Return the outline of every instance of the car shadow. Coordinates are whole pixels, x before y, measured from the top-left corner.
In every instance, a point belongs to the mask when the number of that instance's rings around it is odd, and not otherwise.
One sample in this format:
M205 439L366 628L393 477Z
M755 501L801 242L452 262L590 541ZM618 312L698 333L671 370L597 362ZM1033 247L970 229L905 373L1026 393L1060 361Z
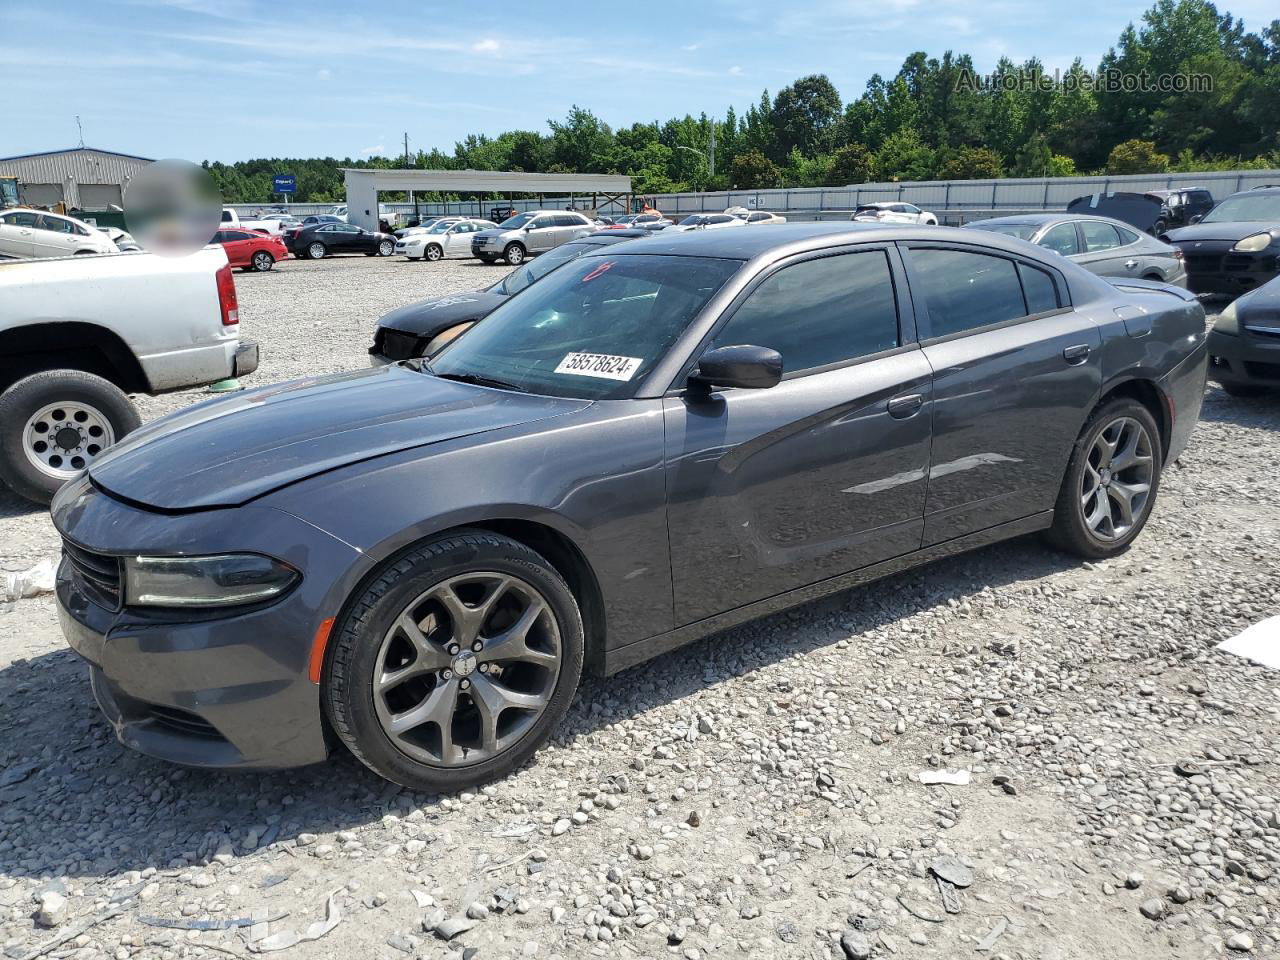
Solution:
M182 768L140 755L119 745L92 699L83 662L68 650L57 650L0 667L0 852L0 875L104 877L132 870L176 868L204 864L229 840L243 854L245 833L252 830L261 838L255 847L357 827L396 813L422 807L430 820L439 797L415 793L383 781L339 747L328 762L290 771L226 773ZM989 587L1039 579L1078 565L1078 560L1050 550L1035 538L1023 538L936 562L723 632L608 678L585 677L569 716L552 738L552 749L566 749L605 726L844 639L859 639L896 620L965 599ZM601 777L620 772L624 757L601 758ZM551 759L545 753L530 762L535 766Z
M1280 430L1280 388L1252 396L1233 396L1211 381L1207 388L1200 414L1200 421L1271 430ZM1190 444L1195 445L1194 435Z
M0 518L20 517L42 512L47 513L48 507L33 502L21 497L4 484L0 482Z

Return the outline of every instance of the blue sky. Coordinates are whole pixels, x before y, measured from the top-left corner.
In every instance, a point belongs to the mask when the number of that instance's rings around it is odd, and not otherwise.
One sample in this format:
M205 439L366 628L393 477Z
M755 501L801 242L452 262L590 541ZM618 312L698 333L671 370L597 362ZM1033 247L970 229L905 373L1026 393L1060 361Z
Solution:
M0 156L67 147L77 143L76 115L81 116L86 144L144 156L231 161L264 156L359 156L400 153L405 130L412 148L449 150L466 133L493 133L516 128L545 130L546 119L561 117L577 102L613 125L747 105L806 73L826 72L847 101L859 95L871 73L893 74L912 50L969 52L983 71L1004 54L1019 60L1038 55L1049 67L1065 67L1079 54L1090 67L1149 4L1119 0L1079 0L1069 5L1006 0L647 0L639 4L588 2L353 2L263 3L250 0L4 0L0 41L0 82L6 118ZM1236 0L1224 6L1256 30L1275 13L1274 0Z

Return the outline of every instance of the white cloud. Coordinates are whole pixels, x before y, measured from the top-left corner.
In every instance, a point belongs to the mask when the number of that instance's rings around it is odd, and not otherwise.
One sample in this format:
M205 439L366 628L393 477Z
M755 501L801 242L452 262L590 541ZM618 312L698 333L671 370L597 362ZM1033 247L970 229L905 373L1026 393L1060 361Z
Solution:
M738 65L734 65L727 70L728 74L732 76L740 76L744 73L742 67Z
M477 53L497 53L500 49L500 45L498 41L491 38L487 38L472 45L472 50Z
M381 155L385 154L386 149L384 144L379 144L379 145L362 148L357 152L362 156Z
M688 52L693 52L699 49L700 45L696 43L684 45L681 49Z
M330 70L326 68L321 68L316 73L316 78L320 80L327 80L331 78L332 74Z

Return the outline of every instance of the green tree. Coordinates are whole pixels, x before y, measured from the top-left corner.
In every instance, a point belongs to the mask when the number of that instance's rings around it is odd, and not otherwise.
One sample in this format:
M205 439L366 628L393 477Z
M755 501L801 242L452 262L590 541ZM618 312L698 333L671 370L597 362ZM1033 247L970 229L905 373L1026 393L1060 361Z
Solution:
M867 182L872 178L875 159L874 155L862 143L851 143L837 149L832 155L828 171L828 183L835 185L853 184Z
M950 153L941 166L940 176L945 179L994 179L1002 177L1004 173L1001 158L993 151L987 148L966 146Z
M753 150L735 157L732 168L731 181L735 189L758 189L778 187L782 182L782 174L778 167L759 150Z
M1170 159L1168 155L1159 152L1152 141L1132 139L1114 146L1107 160L1106 173L1116 175L1166 172L1169 168Z
M907 181L932 179L935 172L936 155L933 149L927 146L913 129L907 128L889 136L875 155L875 168L878 179L889 181Z
M812 158L830 148L835 130L842 114L842 101L835 87L825 75L817 74L804 77L781 89L774 99L769 117L773 133L773 159L780 159L789 156L793 150L798 150L806 157Z

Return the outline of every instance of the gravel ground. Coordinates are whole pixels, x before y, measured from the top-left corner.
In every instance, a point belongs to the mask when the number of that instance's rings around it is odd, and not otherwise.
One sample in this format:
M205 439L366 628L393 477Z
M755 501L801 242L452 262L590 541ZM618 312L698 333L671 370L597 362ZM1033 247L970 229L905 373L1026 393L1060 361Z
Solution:
M1027 538L942 562L708 639L608 680L587 679L564 728L525 770L471 794L423 796L382 783L345 755L304 771L232 776L177 769L120 748L93 706L82 665L64 648L48 596L0 606L0 948L6 957L235 957L283 946L287 958L520 957L773 957L1036 958L1280 956L1280 676L1213 648L1247 625L1280 613L1280 508L1273 489L1280 470L1280 401L1236 401L1212 387L1190 449L1166 475L1152 522L1128 554L1104 564L1082 564ZM348 257L237 277L248 334L264 344L258 383L361 365L374 318L411 298L484 286L503 272L466 261L433 265ZM16 570L57 551L45 514L0 497L0 566ZM202 397L199 391L141 402L150 417ZM969 784L923 785L921 772L969 771Z

